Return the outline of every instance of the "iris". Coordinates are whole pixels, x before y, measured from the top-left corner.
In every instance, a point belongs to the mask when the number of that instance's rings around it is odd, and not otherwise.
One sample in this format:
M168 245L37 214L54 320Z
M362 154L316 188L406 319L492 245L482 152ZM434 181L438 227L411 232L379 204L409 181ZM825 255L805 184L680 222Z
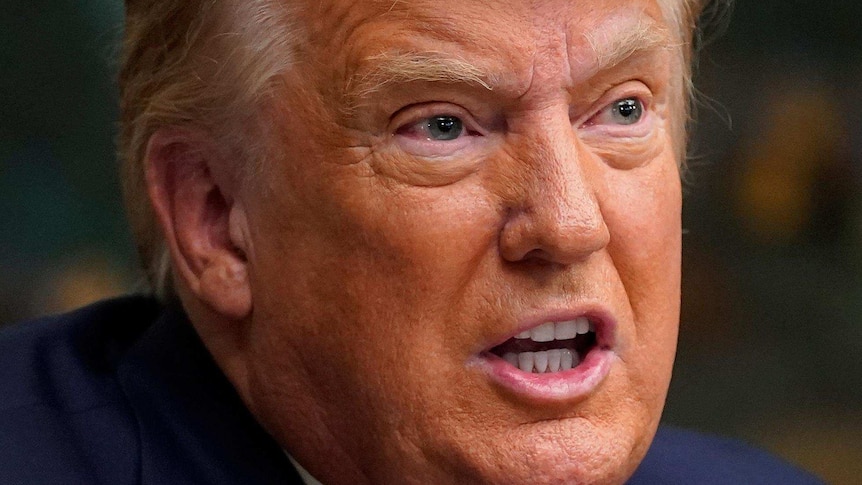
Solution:
M614 121L623 125L631 125L636 123L642 118L644 110L643 104L638 99L632 98L627 98L615 102L612 108L612 116Z
M427 131L430 139L440 141L448 141L456 139L463 133L464 129L462 120L454 116L436 116L428 119L427 124Z

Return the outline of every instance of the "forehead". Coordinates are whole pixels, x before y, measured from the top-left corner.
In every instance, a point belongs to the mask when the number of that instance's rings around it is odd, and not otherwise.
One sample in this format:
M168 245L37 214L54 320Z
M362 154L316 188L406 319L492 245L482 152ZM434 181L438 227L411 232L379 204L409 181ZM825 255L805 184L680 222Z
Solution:
M305 0L296 11L304 20L303 24L309 27L312 37L317 33L348 32L365 23L377 21L391 22L395 20L407 21L421 31L423 26L430 30L447 31L476 39L480 38L481 34L470 35L473 27L505 24L511 27L519 24L525 27L547 26L549 20L558 25L588 23L598 17L615 12L641 12L651 16L663 15L662 11L670 8L671 0L593 0L586 2L567 0L368 0L364 1L348 0ZM516 37L524 31L501 31L497 34L507 38ZM318 39L326 41L333 39Z
M621 40L638 41L630 38L633 32L659 31L666 37L670 37L665 14L657 0L602 0L587 2L576 2L569 0L436 0L372 0L361 2L346 0L326 0L319 2L309 2L300 14L307 31L303 60L312 62L324 59L330 68L342 70L346 79L387 54L416 52L443 54L469 60L483 71L500 74L500 78L510 78L506 73L525 72L540 59L565 56L573 69L585 72L604 55L631 48L619 45Z

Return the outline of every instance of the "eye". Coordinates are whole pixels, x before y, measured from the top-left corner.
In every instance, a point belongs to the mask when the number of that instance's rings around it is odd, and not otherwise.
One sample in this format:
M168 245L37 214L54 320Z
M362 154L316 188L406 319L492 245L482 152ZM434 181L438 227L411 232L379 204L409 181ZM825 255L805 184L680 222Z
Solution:
M642 102L635 98L627 98L613 103L610 108L611 110L611 116L614 121L622 125L629 125L637 123L642 117L644 112L644 108Z
M449 141L456 140L465 133L464 123L459 117L448 115L438 115L425 118L410 125L405 126L398 130L398 134L411 136L431 141Z
M430 102L410 105L393 114L391 122L393 136L391 140L400 151L414 156L437 160L458 155L463 158L483 146L486 132L469 111L456 104L443 102Z
M459 118L452 116L437 116L427 120L427 128L430 139L445 141L452 140L460 136L464 131L464 127L463 123Z
M638 97L630 97L617 100L604 108L593 117L586 125L607 125L628 126L637 124L645 115L645 109L644 104Z

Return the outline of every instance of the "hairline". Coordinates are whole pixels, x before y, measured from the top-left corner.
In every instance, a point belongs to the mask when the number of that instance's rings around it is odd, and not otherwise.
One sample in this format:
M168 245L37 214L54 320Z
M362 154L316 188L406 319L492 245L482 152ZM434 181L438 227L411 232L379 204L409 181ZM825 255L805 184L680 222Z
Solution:
M161 122L155 117L147 118L146 114L127 119L128 112L139 108L127 106L141 100L134 96L126 97L124 79L121 75L121 90L123 94L123 131L120 147L124 168L124 182L128 212L150 284L157 297L163 300L175 298L172 284L170 259L145 191L142 186L143 146ZM707 0L656 0L667 18L667 25L676 25L679 30L683 85L680 94L685 97L680 117L680 163L684 154L688 107L691 97L691 60L694 53L691 44L696 27L696 19ZM243 18L243 14L253 13L251 22L272 21L273 14L266 9L275 9L277 3L283 10L286 2L267 0L250 1L209 0L195 3L203 12L207 8ZM255 59L267 58L264 46L275 43L292 53L291 45L295 46L300 37L301 26L292 25L288 15L281 15L279 20L285 23L281 29L262 29L264 39L256 38L254 49ZM256 79L254 86L231 86L237 90L246 90L246 118L260 115L260 101L266 98L271 82L282 76L292 64L292 60L282 62L281 70L271 67L266 79ZM484 87L490 86L479 69L462 63L458 65L459 76L466 76L468 81ZM238 154L239 172L247 174L260 164L249 162L262 156L259 149L256 156L244 151ZM606 56L604 63L612 64L631 54L626 52L632 43L626 41L623 46ZM240 141L248 136L247 129L240 129L230 137L225 137L227 145L248 146ZM204 113L190 111L186 119L180 119L180 124L200 124L205 127ZM436 66L448 68L427 71L419 74L435 79L452 75L447 66ZM180 57L191 58L201 52L190 52L206 42L190 42ZM130 60L130 54L127 50L124 71L125 76ZM253 34L243 31L240 36L247 41ZM229 36L238 32L226 31L219 35ZM284 34L282 39L276 39L274 31ZM178 85L169 85L165 87L177 89ZM149 3L164 4L158 0ZM269 55L277 49L268 49ZM183 32L191 37L192 32ZM415 58L406 60L415 63ZM237 125L243 124L234 118ZM142 74L134 70L131 74Z

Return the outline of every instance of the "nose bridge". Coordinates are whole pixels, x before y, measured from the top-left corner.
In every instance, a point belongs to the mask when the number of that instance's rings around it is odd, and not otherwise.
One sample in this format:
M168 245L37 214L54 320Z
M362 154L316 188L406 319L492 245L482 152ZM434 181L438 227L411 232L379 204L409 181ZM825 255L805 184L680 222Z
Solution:
M588 155L570 129L562 133L546 132L541 143L549 148L543 156L532 164L536 182L529 195L535 216L543 219L547 218L549 223L559 224L561 229L576 228L586 229L597 224L601 218L595 191L595 183L586 164Z
M565 122L546 122L531 135L525 135L524 143L516 150L519 169L525 171L520 179L525 183L510 211L510 216L501 235L502 250L505 258L513 261L529 257L536 257L567 264L583 258L605 247L609 241L609 234L602 212L600 197L599 175L591 163L590 155L565 117Z

